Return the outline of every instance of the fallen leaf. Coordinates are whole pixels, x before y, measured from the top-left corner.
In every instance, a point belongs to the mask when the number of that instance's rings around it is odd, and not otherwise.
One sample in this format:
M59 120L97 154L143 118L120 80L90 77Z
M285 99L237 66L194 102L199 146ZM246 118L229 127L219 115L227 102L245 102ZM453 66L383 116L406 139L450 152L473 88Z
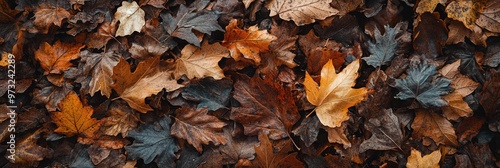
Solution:
M140 36L135 38L133 43L129 50L129 51L132 55L131 57L137 60L138 60L142 61L148 58L155 57L159 57L166 52L169 48L152 37L146 36Z
M496 33L500 33L500 15L499 17L500 12L498 9L500 6L500 2L498 1L489 1L481 2L481 1L478 3L474 3L474 5L478 5L482 6L484 2L484 7L482 11L480 9L479 16L475 22L477 25L489 31Z
M483 10L485 4L480 1L461 0L457 0L451 2L447 5L446 10L448 17L461 22L465 25L465 27L471 30L473 30L476 25L475 23L479 16L479 12Z
M437 71L435 66L431 64L420 64L415 67L411 67L407 72L407 76L403 79L396 79L395 86L400 92L394 97L403 100L413 98L419 102L422 106L426 108L432 106L440 107L447 106L448 102L441 97L441 95L445 95L451 92L452 88L449 87L450 83L449 79L441 77L437 77Z
M307 98L310 103L317 106L315 111L322 124L332 128L338 127L345 121L349 119L348 108L364 100L368 91L364 88L353 89L357 76L357 72L359 68L359 59L356 59L338 74L336 72L331 60L324 65L321 74L321 80L319 86L311 77L307 71L304 83L306 90Z
M500 103L500 89L498 89L500 86L500 72L496 71L493 75L491 79L483 85L483 90L481 91L479 101L482 106L484 109L486 115L490 130L492 130L498 132L500 131L500 125L494 126L496 122L498 122L499 115Z
M49 159L53 157L54 152L52 149L43 147L38 145L37 141L42 135L44 131L44 128L40 128L30 135L20 140L17 141L15 145L15 154L13 158L15 162L16 165L20 166L33 167L37 167L39 166L39 162L45 159Z
M109 116L103 119L102 128L104 134L112 136L116 136L121 133L122 138L128 136L128 131L133 129L137 127L137 124L140 119L139 114L132 109L127 106L124 101L113 101L109 109L106 113Z
M239 102L241 106L232 107L230 117L233 120L243 125L245 135L256 135L262 131L269 135L271 139L276 140L288 137L288 133L293 125L297 122L300 116L298 112L297 108L289 91L278 83L274 82L269 78L262 80L257 76L250 78L244 75L239 75L234 84L233 98Z
M98 27L97 32L93 33L90 34L89 37L86 42L87 47L92 48L100 49L105 46L110 39L114 38L114 35L116 31L116 22L104 22Z
M0 23L6 23L10 22L15 21L16 15L21 11L14 10L10 8L9 3L6 2L8 1L2 0L0 2L0 8L2 12L0 15Z
M177 14L175 18L169 13L160 15L163 20L162 25L170 35L185 40L190 43L200 48L200 40L193 31L194 30L206 34L210 35L214 31L224 31L217 22L219 16L215 12L199 10L204 8L204 6L199 6L202 8L196 9L191 8L187 8L183 5L180 5ZM202 4L201 2L197 5Z
M331 59L336 70L340 70L345 61L347 54L339 52L343 44L339 43L332 40L322 40L314 34L314 31L309 31L309 33L299 38L299 44L302 50L307 57L307 64L316 66L307 66L307 71L312 77L316 76L321 75L321 70L324 65Z
M183 88L182 93L182 97L187 100L198 102L197 109L204 108L202 107L207 107L209 111L214 111L222 108L226 108L229 102L230 95L232 88L232 81L226 78L220 80L216 80L212 78L204 78L200 80L195 82L194 82L187 86Z
M76 135L84 137L94 137L94 132L98 130L101 124L99 120L91 117L94 111L92 107L83 105L78 96L75 92L70 92L61 102L59 105L61 112L53 112L51 116L54 122L58 127L54 132L63 134L69 137Z
M261 61L260 53L263 52L269 51L269 45L272 41L278 38L268 33L267 30L259 30L257 26L252 26L245 30L238 28L238 22L235 18L229 22L231 23L226 27L226 32L224 35L224 40L220 43L229 49L231 55L237 62L243 58L251 60L256 63L255 64L259 65Z
M118 94L120 98L124 100L134 109L142 113L153 110L149 105L145 104L145 98L157 93L165 88L168 91L173 91L183 86L173 79L168 71L161 70L159 66L160 62L159 57L153 57L139 63L134 72L130 72L130 65L122 57L117 65L113 69L113 73L112 78L114 82L111 86Z
M239 161L248 160L253 160L255 157L255 153L254 146L259 142L257 138L258 137L244 137L232 136L232 131L233 133L234 129L231 129L231 125L228 127L223 127L224 135L227 140L226 144L219 147L220 154L222 157L222 163L227 164L235 164L239 162Z
M424 14L422 13L428 12L433 13L438 4L445 6L446 0L420 0L415 11L419 14Z
M43 31L41 32L47 33L52 24L61 27L62 23L63 20L68 18L72 15L69 12L64 9L60 7L55 7L51 5L45 4L40 4L36 11L34 15L35 17L33 24Z
M403 133L401 129L400 122L397 117L397 116L393 114L392 109L384 109L380 115L370 119L365 124L365 128L372 133L372 136L368 139L362 142L360 146L360 152L364 152L369 149L378 150L387 150L398 149L402 151L404 150L401 147L403 140Z
M337 143L342 145L344 149L350 148L352 144L351 143L347 137L344 132L346 129L347 125L342 125L341 127L329 128L331 127L326 127L322 128L325 129L327 131L328 135L328 141L331 143Z
M203 151L202 145L208 145L211 141L215 146L226 145L227 139L223 136L220 133L223 127L228 125L216 117L208 114L208 108L203 108L196 110L185 106L176 110L175 121L171 129L171 135L175 136L175 137L187 140L188 143L192 145L196 148L198 152L202 153Z
M487 47L487 49L483 65L486 65L492 67L498 67L499 64L500 66L500 42L495 42L491 44Z
M461 117L467 117L473 115L473 110L469 106L463 99L466 96L474 92L479 85L480 84L468 78L467 76L460 74L459 70L460 60L458 60L453 63L447 65L438 71L438 72L451 81L450 85L454 90L449 94L442 97L449 103L449 106L442 106L443 112L447 119L453 120L457 120Z
M38 50L35 51L35 59L39 61L41 66L44 70L44 74L47 75L50 73L53 74L61 74L65 70L69 68L74 65L70 61L76 59L80 57L79 53L81 49L85 47L84 45L68 43L64 43L60 41L58 41L52 46L46 42L41 45Z
M45 108L50 112L55 111L58 109L58 105L74 87L72 85L68 83L63 83L62 87L59 87L51 85L45 85L41 86L41 89L35 89L33 92L33 96L32 103L35 104L40 104L45 105Z
M104 53L92 53L87 50L81 51L80 56L82 57L82 61L86 61L83 70L86 73L91 72L92 78L89 84L90 91L90 95L93 96L96 92L100 91L103 96L110 97L111 95L111 85L113 82L112 78L113 72L113 68L118 64L120 56L119 53L116 53L116 47L111 48L107 48Z
M267 3L266 6L270 11L270 17L277 15L282 19L288 21L293 20L297 26L300 26L308 24L313 23L317 20L323 20L328 17L339 13L338 10L331 7L330 4L333 0L272 0Z
M420 139L424 137L428 137L434 140L437 145L442 144L452 146L457 146L458 144L457 137L454 129L451 123L447 119L440 115L428 110L419 109L417 112L411 127L414 131L413 130L413 135L416 139Z
M126 1L122 1L122 6L119 7L114 15L114 19L119 20L120 22L116 32L116 36L124 36L131 35L134 31L141 32L142 27L145 25L145 13L135 1L131 3L130 3Z
M338 16L339 15L346 15L350 12L354 11L363 4L363 1L361 0L335 0L330 3L332 7L339 10Z
M401 51L397 51L402 46L411 41L410 39L410 35L408 32L401 30L402 26L407 25L401 21L393 28L389 27L389 25L384 25L385 31L384 35L381 35L380 31L376 28L374 35L376 42L370 42L368 45L368 51L372 54L368 57L361 58L367 62L367 64L372 66L376 68L384 65L388 65L392 60L396 54L401 54Z
M411 155L408 157L406 165L407 168L439 168L439 162L441 158L441 152L438 150L434 151L431 153L422 157L421 154L421 152L417 150L412 148L411 151Z
M288 153L291 148L289 143L284 145L286 146L274 153L273 146L268 137L266 133L262 132L259 135L260 146L254 146L254 148L256 153L256 157L254 161L254 165L263 168L271 168L288 167L292 168L293 167L303 167L302 163L296 157L298 153L295 152L290 154Z
M437 13L432 14L430 13L424 13L417 18L417 21L414 27L413 43L413 47L416 52L420 54L430 58L434 58L442 54L442 49L445 45L448 37L448 32L445 24L439 17Z
M176 152L180 149L176 143L174 138L170 136L170 127L171 119L166 116L154 123L149 123L129 132L128 137L134 138L134 141L132 145L124 147L128 154L127 158L134 160L143 159L144 163L148 164L154 161L159 165L171 165L174 161L176 157Z
M300 136L300 139L305 143L306 147L308 147L312 145L317 139L318 133L319 135L320 122L317 116L315 115L304 119L297 128L296 128L291 132L294 133L296 135Z
M218 43L210 44L206 41L204 41L200 48L192 45L187 45L182 49L180 58L176 60L176 67L174 73L176 79L179 79L182 75L186 75L189 79L198 78L203 78L208 76L212 77L217 80L223 78L224 76L223 70L219 67L218 62L224 57L229 56L229 51Z

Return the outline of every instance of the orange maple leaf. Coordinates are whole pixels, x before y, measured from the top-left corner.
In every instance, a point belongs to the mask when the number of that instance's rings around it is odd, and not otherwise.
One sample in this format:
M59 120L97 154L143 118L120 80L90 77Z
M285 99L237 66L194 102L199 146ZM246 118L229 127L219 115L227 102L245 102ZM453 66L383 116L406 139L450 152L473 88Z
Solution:
M65 70L69 68L74 65L69 61L79 58L79 51L86 46L78 44L63 43L58 41L52 46L47 43L42 44L39 49L35 53L35 59L39 61L41 66L45 70L44 74L46 75L50 73L55 74L61 74Z
M97 119L90 117L93 113L93 108L89 106L84 106L76 93L70 92L58 105L62 112L56 112L52 113L51 117L53 121L58 127L54 132L63 134L67 136L67 137L71 137L75 135L79 135L85 137L93 137L96 130L98 130L101 124Z
M259 53L262 52L269 51L269 46L270 42L278 38L268 33L267 30L259 30L256 25L252 26L245 30L238 28L238 24L236 19L232 19L230 23L226 28L226 32L224 35L224 39L221 44L229 49L232 57L237 61L243 58L242 57L252 60L257 64L260 64L261 60Z
M366 93L368 92L366 88L353 89L357 76L357 72L359 68L359 59L356 59L337 75L335 72L335 68L333 65L331 60L324 65L321 71L320 87L312 78L307 71L304 84L308 101L312 104L317 106L315 111L322 124L329 127L333 128L341 126L342 122L349 119L348 108L364 100Z

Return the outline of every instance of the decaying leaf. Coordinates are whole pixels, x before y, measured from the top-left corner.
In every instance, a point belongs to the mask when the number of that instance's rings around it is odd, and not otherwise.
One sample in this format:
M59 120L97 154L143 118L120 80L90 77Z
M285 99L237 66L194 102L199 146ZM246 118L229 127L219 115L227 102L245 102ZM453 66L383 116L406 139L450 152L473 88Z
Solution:
M339 13L338 10L331 7L330 4L332 0L272 0L267 3L266 7L271 11L270 16L279 15L280 18L288 21L293 20L297 26L300 26L308 24L313 23L317 20L322 20L328 17Z
M420 64L416 67L411 67L407 72L407 76L403 79L397 79L395 86L400 92L394 97L403 100L413 98L419 102L423 107L428 107L433 106L440 107L447 106L448 102L441 97L441 95L445 95L451 92L452 88L449 87L450 83L450 80L442 77L437 77L437 71L435 66L431 64Z
M89 106L84 106L75 92L70 92L61 102L59 105L61 112L53 112L51 118L52 116L53 121L58 127L54 132L63 134L69 137L76 135L87 137L94 137L94 132L98 130L100 126L101 122L91 117L93 113L93 108Z
M203 108L196 110L188 107L184 107L176 110L176 114L175 121L171 129L171 135L179 138L186 139L188 143L194 146L200 154L203 151L202 144L208 145L210 141L217 146L226 144L227 140L225 137L220 134L220 132L225 125L228 125L216 117L208 114L208 108Z
M278 38L268 33L267 30L259 30L257 26L252 26L245 30L239 28L238 24L236 19L232 19L230 23L226 28L226 32L224 35L224 39L221 44L229 49L231 56L237 61L244 58L251 60L256 64L260 64L261 60L259 53L269 51L269 43Z
M310 103L317 106L315 111L322 124L331 128L339 127L343 121L346 121L349 117L347 109L362 101L365 97L367 92L368 92L366 88L360 88L356 89L352 88L354 86L357 76L357 72L359 68L359 58L350 64L341 72L337 74L331 60L324 65L321 74L321 80L319 86L306 71L306 77L304 83L306 90L307 98Z
M267 135L262 131L259 136L260 145L254 147L256 153L256 157L254 161L256 166L264 168L270 168L289 167L293 168L294 167L302 167L302 163L297 159L297 153L288 154L289 150L291 150L290 144L285 144L285 146L281 149L274 153L273 145L270 141Z
M51 5L45 4L40 4L35 13L35 19L33 23L36 26L44 32L47 33L52 24L53 24L60 27L62 25L62 21L65 19L69 18L71 15L68 11L60 7L55 7Z
M400 126L400 122L397 117L397 116L393 114L391 109L386 109L382 112L383 114L371 119L367 122L366 122L365 126L371 133L372 131L372 136L368 139L362 142L360 146L360 152L363 152L369 149L378 150L385 150L398 149L402 151L401 144L403 141L403 134Z
M433 13L438 4L445 5L446 1L447 0L420 0L416 9L416 13L421 14L428 12Z
M224 73L217 63L224 57L229 56L229 51L218 43L213 44L209 44L205 41L200 48L190 45L185 46L181 52L182 56L176 60L176 68L174 72L176 79L179 79L182 75L186 75L189 79L198 78L202 78L207 76L211 76L215 79L220 79L224 77Z
M61 74L65 70L69 68L74 65L69 61L76 59L80 57L79 53L81 49L85 47L84 45L76 44L66 43L58 41L51 46L51 45L45 42L46 43L41 44L40 48L35 52L35 58L39 61L41 66L44 70L44 74L50 74L48 73L57 74Z
M244 128L245 135L256 135L263 130L271 139L276 140L288 137L289 132L291 128L299 118L299 114L296 106L290 93L278 83L274 82L269 78L262 80L257 76L250 78L244 75L239 75L239 78L235 82L234 87L233 98L239 102L241 106L237 107L232 107L231 112L230 119L242 124Z
M421 154L421 152L417 150L412 148L411 151L411 155L408 157L406 167L409 168L439 168L439 162L441 158L441 152L438 150L434 151L431 153L422 157Z
M432 14L430 13L424 13L417 18L417 22L414 26L413 44L413 48L414 48L416 52L427 57L434 58L441 54L442 54L442 49L446 43L448 31L447 31L445 23L439 17L437 13Z
M118 27L116 32L116 36L122 36L131 35L134 31L141 32L142 27L146 24L144 19L145 13L135 1L133 1L130 3L126 1L122 1L122 6L120 6L114 16L115 19L120 21L120 23Z
M114 136L118 136L116 135L121 134L122 137L126 137L128 135L128 131L133 129L136 128L139 120L139 114L132 109L127 106L126 107L126 102L122 101L115 101L110 105L110 109L106 112L108 113L105 114L110 115L104 119L102 125L104 134Z
M44 128L40 128L32 134L24 138L19 140L20 141L15 144L15 154L13 158L14 160L15 158L15 164L19 166L34 167L38 167L39 162L46 158L52 158L54 153L53 149L43 147L38 145L37 142L38 139L41 138L43 131L44 133Z
M173 79L168 71L160 69L160 62L159 57L153 57L139 63L134 72L130 72L130 64L121 58L117 65L113 69L113 73L112 77L114 82L111 86L118 94L120 98L124 100L134 109L140 112L145 113L152 110L152 109L149 105L145 104L145 98L157 93L164 89L171 91L175 90L183 86L179 84Z
M118 64L120 56L113 50L117 48L109 48L106 52L100 53L91 53L87 50L81 52L80 55L85 62L86 63L83 69L85 73L91 73L92 77L89 85L90 89L90 95L93 96L96 92L100 91L102 95L107 96L105 97L110 97L111 93L111 87L110 87L113 82L111 77L113 74L113 68Z
M444 115L451 120L456 120L462 117L466 117L471 116L473 112L467 103L462 99L466 96L472 93L479 85L479 83L475 82L466 76L461 74L460 74L459 70L460 60L446 66L439 70L440 74L447 78L451 81L450 85L454 90L449 94L442 97L449 103L449 106L442 107Z
M413 135L415 138L420 139L425 136L430 138L434 140L437 145L442 144L452 146L457 146L458 144L457 137L454 129L451 123L447 119L442 116L431 111L419 109L417 112L414 120L411 126L413 130Z

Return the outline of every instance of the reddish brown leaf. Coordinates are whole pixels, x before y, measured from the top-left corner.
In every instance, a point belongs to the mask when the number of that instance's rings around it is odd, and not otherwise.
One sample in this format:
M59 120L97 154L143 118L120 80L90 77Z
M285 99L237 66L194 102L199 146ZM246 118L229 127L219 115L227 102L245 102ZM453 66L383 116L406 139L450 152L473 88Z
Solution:
M79 58L79 53L81 49L85 47L84 45L67 43L65 43L58 41L53 45L51 45L45 42L46 43L41 44L40 48L35 52L35 59L39 61L41 66L45 70L44 74L50 74L48 73L57 74L61 74L65 70L69 68L74 65L69 61Z
M244 75L238 75L234 85L234 97L241 105L238 107L232 107L230 118L235 121L241 123L244 127L245 135L256 135L263 130L271 139L275 140L288 137L289 132L291 128L299 118L300 116L289 91L278 83L274 82L269 78L262 80L257 76L250 78Z
M428 137L434 140L437 145L442 144L452 146L457 146L458 144L457 137L455 133L455 130L452 125L448 120L442 116L431 111L420 109L417 113L411 127L414 131L413 130L413 135L416 139L420 139L424 137Z

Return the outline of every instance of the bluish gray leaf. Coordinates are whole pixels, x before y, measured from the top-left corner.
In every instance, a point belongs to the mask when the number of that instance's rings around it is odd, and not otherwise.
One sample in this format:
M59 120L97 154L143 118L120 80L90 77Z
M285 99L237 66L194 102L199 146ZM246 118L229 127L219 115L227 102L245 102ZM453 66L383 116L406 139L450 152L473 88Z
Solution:
M437 77L437 71L434 65L424 63L417 66L418 67L413 67L408 70L407 75L404 79L397 79L395 87L401 91L394 97L403 100L407 99L414 98L425 108L432 106L440 107L448 105L448 102L441 98L440 96L450 93L453 89L449 85L451 80L441 77Z
M205 78L195 83L194 83L183 89L182 93L182 97L188 100L193 101L199 102L197 109L204 108L202 107L207 107L209 111L214 111L224 107L228 104L229 100L229 96L232 89L232 80L225 78L220 80L216 80L210 77L209 78Z
M374 34L375 42L369 42L368 51L372 54L368 57L361 58L366 61L368 65L370 65L376 68L383 65L388 65L397 53L398 48L402 48L411 40L409 35L407 32L403 32L402 27L406 26L406 23L400 21L393 29L388 25L384 25L385 31L384 35L381 35L380 31L376 27Z
M175 140L170 134L170 127L171 119L168 117L164 117L164 118L155 123L151 123L144 125L137 129L129 132L128 137L131 137L135 139L132 145L128 146L125 146L125 148L128 153L128 158L134 160L142 158L146 164L150 163L154 160L158 165L163 166L174 167L175 153L180 149L175 141Z
M217 20L219 15L214 12L210 11L197 11L194 9L187 8L183 5L180 5L178 12L175 18L170 14L162 14L161 17L163 20L162 24L167 31L171 36L177 37L197 46L200 47L200 42L196 35L193 33L193 29L198 31L202 33L209 34L213 31L219 30L220 31L225 31L219 25Z

